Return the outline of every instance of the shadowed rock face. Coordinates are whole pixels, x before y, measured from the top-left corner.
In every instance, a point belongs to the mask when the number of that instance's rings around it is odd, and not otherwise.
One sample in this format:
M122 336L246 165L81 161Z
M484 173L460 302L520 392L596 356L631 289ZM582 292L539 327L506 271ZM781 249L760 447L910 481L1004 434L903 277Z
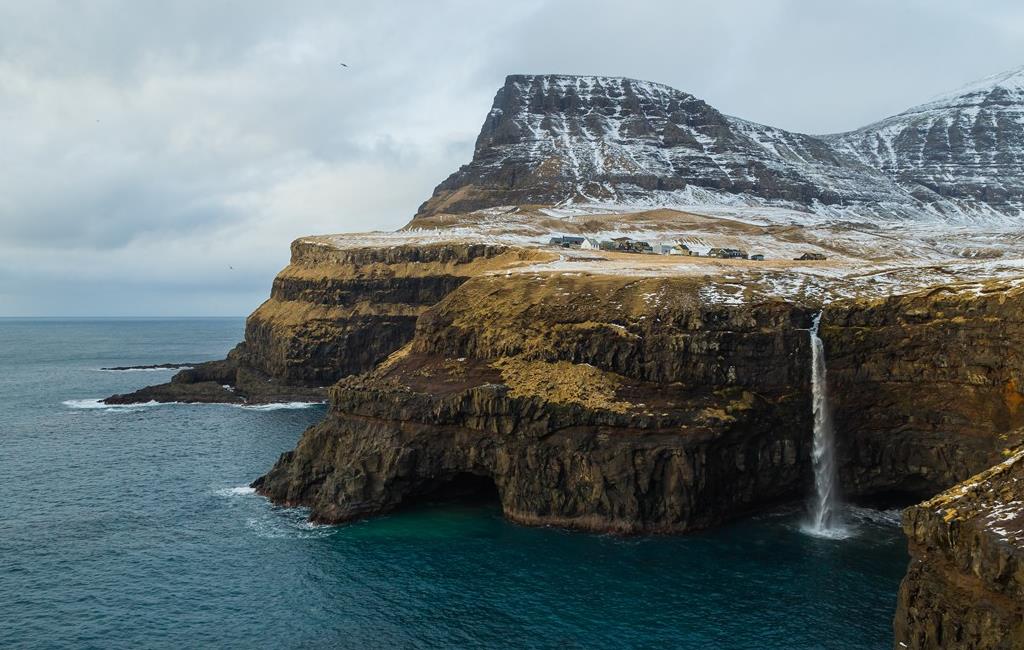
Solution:
M914 649L940 648L961 649L1014 649L1024 647L1024 451L1018 451L998 465L917 506L910 508L904 513L903 528L910 542L911 563L900 589L894 625L898 646Z
M809 355L807 337L793 327L810 319L809 311L779 302L751 308L701 309L695 281L537 277L524 275L516 278L482 277L469 281L420 318L413 342L370 374L344 380L331 389L331 410L326 420L305 433L298 446L253 486L277 502L309 506L318 521L337 522L390 510L463 474L486 477L494 483L507 517L519 522L622 532L677 532L713 525L771 501L800 494L809 479L807 365L778 362ZM539 302L520 302L528 296L544 296Z
M853 493L904 492L924 499L993 465L1024 420L1024 290L1012 284L994 282L987 285L955 285L885 299L840 302L826 310L823 327L840 449L843 486Z

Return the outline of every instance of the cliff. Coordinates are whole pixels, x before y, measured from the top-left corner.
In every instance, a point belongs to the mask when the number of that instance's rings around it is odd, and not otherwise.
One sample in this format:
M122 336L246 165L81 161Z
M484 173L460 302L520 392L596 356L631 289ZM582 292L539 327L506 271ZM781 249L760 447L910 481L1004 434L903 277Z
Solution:
M494 244L448 239L433 243L400 243L384 248L370 245L366 238L306 237L292 243L290 264L275 277L269 298L246 321L245 340L222 361L208 362L175 374L172 382L105 399L109 404L152 401L191 402L267 402L297 400L319 401L326 397L326 386L345 376L367 371L411 339L418 316L469 278L491 269L551 258L549 254Z
M995 464L1012 433L1024 426L1024 288L1018 281L952 284L881 299L847 300L828 307L823 318L822 336L826 343L843 485L847 493L897 492L924 499Z
M898 646L914 649L936 648L963 649L1011 649L1024 647L1024 451L1007 452L1004 462L905 512L902 526L910 542L911 563L900 589L894 625Z
M800 495L809 480L808 365L792 361L808 358L809 310L777 301L739 309L707 308L698 297L699 281L522 274L471 279L421 316L412 341L371 373L342 381L331 389L331 409L325 421L307 431L294 451L284 454L272 471L252 485L275 502L312 507L314 520L332 523L388 511L441 491L487 487L495 492L507 517L518 522L621 532L677 532L713 525L771 501Z

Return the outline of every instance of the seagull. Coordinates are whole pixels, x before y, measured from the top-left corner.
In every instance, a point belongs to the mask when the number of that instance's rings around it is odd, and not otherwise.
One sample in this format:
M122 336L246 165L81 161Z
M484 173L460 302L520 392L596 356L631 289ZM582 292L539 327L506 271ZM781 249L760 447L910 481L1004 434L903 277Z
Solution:
M345 63L341 62L339 65L343 67L350 67Z

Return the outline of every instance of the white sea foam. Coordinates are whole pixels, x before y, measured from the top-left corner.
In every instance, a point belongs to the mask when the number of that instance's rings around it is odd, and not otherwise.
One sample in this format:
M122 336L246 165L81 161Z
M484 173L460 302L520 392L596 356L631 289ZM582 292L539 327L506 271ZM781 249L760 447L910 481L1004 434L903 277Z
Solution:
M140 403L126 404L108 404L103 402L101 398L93 398L91 399L80 399L66 400L61 403L65 406L74 409L113 411L130 412L136 411L144 407L156 406L161 404L160 402L152 401Z
M248 410L261 411L286 410L303 409L326 404L322 401L314 402L307 402L295 401L293 402L285 402L261 404L230 404L230 406Z
M249 518L246 523L248 528L261 538L298 538L303 539L324 537L334 533L337 527L313 523L308 520L308 509L300 508L276 508L259 517Z
M193 368L190 366L182 366L180 367L145 368L141 367L133 368L96 368L95 370L103 372L171 372Z
M255 488L248 486L238 486L236 487L222 488L215 491L218 496L223 496L227 497L236 496L243 496L255 494Z
M826 528L820 528L811 522L805 522L800 527L801 531L810 536L825 539L840 540L850 538L856 533L856 529L848 526L834 523Z
M290 410L303 409L322 405L326 403L322 401L316 402L284 402L261 404L214 403L192 402L162 402L154 401L126 404L108 404L103 402L101 398L65 400L61 403L68 408L113 411L126 411L137 410L142 407L161 406L229 406L246 410L261 411Z
M882 510L856 506L846 506L845 511L854 519L868 523L886 526L900 526L902 511L899 509L888 509Z

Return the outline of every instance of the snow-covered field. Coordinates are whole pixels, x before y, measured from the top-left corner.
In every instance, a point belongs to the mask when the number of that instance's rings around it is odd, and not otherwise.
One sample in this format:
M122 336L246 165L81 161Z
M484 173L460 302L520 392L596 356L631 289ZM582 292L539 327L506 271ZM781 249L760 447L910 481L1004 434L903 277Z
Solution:
M437 221L415 222L433 226L396 231L334 235L306 238L320 245L339 248L365 248L427 245L445 243L483 243L541 249L551 253L551 260L502 270L494 273L580 273L643 277L689 276L706 278L707 287L700 294L710 303L760 299L775 296L817 303L844 297L890 295L936 285L1002 279L1024 278L1024 227L1002 224L981 226L932 219L910 222L903 220L846 221L795 210L746 206L680 209L681 205L641 211L629 206L597 204L524 209L494 208ZM684 242L693 250L705 253L710 247L737 248L766 257L763 261L718 259L701 256L634 254L562 248L548 245L550 238L563 235L584 236L602 241L625 236L652 244ZM796 261L803 253L822 253L825 261Z

